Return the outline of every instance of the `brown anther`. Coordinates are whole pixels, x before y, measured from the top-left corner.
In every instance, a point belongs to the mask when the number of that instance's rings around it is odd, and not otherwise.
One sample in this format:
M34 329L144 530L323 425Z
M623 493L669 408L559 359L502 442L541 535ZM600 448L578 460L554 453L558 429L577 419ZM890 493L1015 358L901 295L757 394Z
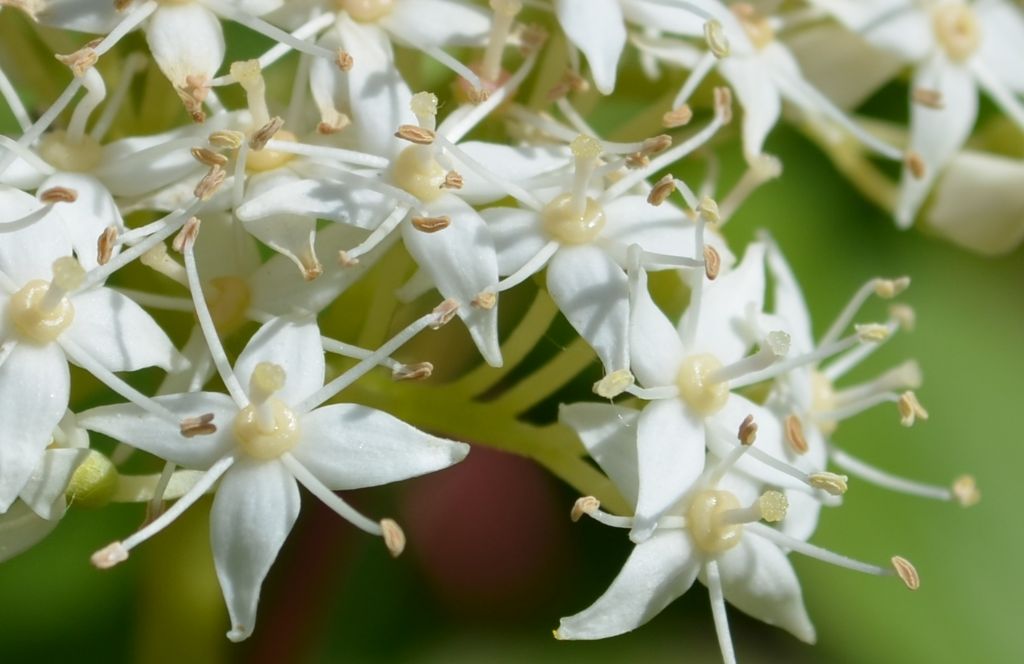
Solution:
M912 426L918 419L923 420L927 420L929 415L926 409L921 405L913 391L905 391L899 398L897 403L901 417L901 424L906 427Z
M336 56L335 63L340 70L344 72L350 72L354 64L354 60L351 54L346 51L339 49Z
M351 123L349 116L340 112L333 114L333 121L322 120L317 126L317 133L324 135L330 135L339 133L347 128Z
M723 125L731 123L732 117L732 93L730 88L722 86L714 88L714 102L715 112L720 118Z
M191 149L191 154L196 161L207 166L223 166L228 162L228 157L211 149L199 146L196 146Z
M919 589L920 585L920 579L917 571L913 564L906 559L900 556L892 556L891 562L896 574L903 582L907 588L913 591Z
M517 32L520 46L520 52L524 57L540 50L547 41L549 34L543 25L532 24L522 25Z
M451 223L450 217L444 215L436 217L412 217L411 222L414 228L425 233L434 233L445 229L449 227Z
M721 267L721 258L719 253L713 246L705 245L703 252L705 267L705 275L709 281L713 281L719 276Z
M474 307L485 310L491 310L497 305L497 293L490 291L483 291L475 296L471 303Z
M650 205L657 206L661 205L672 193L676 191L676 185L674 176L670 174L666 174L654 185L647 198L647 201Z
M461 174L453 170L447 172L442 187L446 189L451 189L458 190L463 188L464 184L464 180Z
M434 131L414 125L405 124L400 126L398 130L394 135L398 138L420 145L429 145L433 143L436 137L436 133Z
M118 237L119 232L117 226L108 226L99 236L97 242L97 264L104 265L111 259Z
M474 104L480 104L486 102L489 98L492 91L485 88L469 88L466 93L469 101Z
M182 227L172 242L172 248L177 252L182 253L188 248L192 246L198 234L201 223L199 217L191 217Z
M573 522L578 522L584 515L588 515L597 511L600 507L600 502L596 497L590 496L585 496L576 500L571 510L570 517Z
M55 58L63 64L69 67L76 78L83 76L88 69L95 65L98 60L98 55L93 48L87 46L67 55L59 54L55 54Z
M435 321L429 326L433 329L438 329L451 321L457 313L460 305L456 300L450 298L445 300L440 304L434 308L433 313L436 317Z
M125 11L135 0L114 0L114 7L116 11L121 12Z
M214 166L210 170L200 181L197 185L194 191L195 197L202 201L206 201L213 197L223 184L226 179L227 175L226 171L220 166Z
M667 134L662 134L644 139L641 151L644 155L652 156L657 155L671 147L673 141L672 137Z
M951 491L954 497L961 506L968 507L975 505L981 500L981 492L977 487L975 478L970 475L962 475L954 480Z
M926 165L920 154L914 151L908 151L905 156L904 162L911 174L916 179L920 179L925 176L927 169Z
M738 432L738 438L742 445L747 446L751 445L755 442L758 429L757 425L752 414L748 414L741 423Z
M183 437L190 438L198 436L214 434L217 430L217 426L213 423L214 417L214 413L208 413L193 417L183 419L180 423L180 432Z
M239 148L242 144L245 138L244 133L236 130L218 130L211 133L208 138L209 143L216 147L220 147L234 150Z
M276 115L267 123L253 132L249 139L249 146L251 150L258 151L264 149L266 145L281 129L284 125L284 119Z
M195 123L202 123L206 120L202 106L209 92L209 80L203 75L190 75L185 78L185 85L176 86L175 90L187 111Z
M421 362L412 364L404 364L397 367L392 371L392 379L396 381L423 380L431 377L434 368L432 363L428 362Z
M795 453L803 455L809 451L809 446L805 437L801 420L794 414L790 414L784 419L785 434L791 448Z
M348 252L341 250L338 253L338 262L342 267L351 268L357 266L360 262L358 258L351 257Z
M913 102L930 109L941 110L944 106L943 97L941 91L933 89L923 88L913 88L911 96Z
M625 158L625 164L628 169L635 169L644 168L650 164L650 158L642 152L636 152L629 155Z
M47 189L39 193L38 197L41 202L48 204L53 204L61 202L66 203L72 203L76 201L78 197L78 193L73 189L58 186Z
M688 104L683 105L667 112L662 116L662 125L668 128L675 128L687 125L692 120L693 116L692 110Z
M380 525L384 542L391 556L397 558L404 550L406 543L406 538L402 529L394 520L385 518L380 521Z
M589 88L589 84L579 73L569 69L565 73L560 81L547 93L547 101L556 101L566 96L571 92L586 92Z

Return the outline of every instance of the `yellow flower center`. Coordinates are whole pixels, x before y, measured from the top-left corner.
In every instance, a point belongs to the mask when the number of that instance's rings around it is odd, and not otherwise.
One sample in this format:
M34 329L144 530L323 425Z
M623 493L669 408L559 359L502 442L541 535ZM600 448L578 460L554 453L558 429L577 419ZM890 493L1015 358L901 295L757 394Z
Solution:
M429 148L425 150L423 146L414 145L406 148L399 154L395 161L392 172L392 179L395 185L406 191L424 202L431 202L443 195L445 179L447 172L434 157Z
M264 149L260 150L249 151L246 160L246 170L251 173L260 173L275 170L282 167L294 159L295 155L291 153ZM280 141L297 142L297 137L292 133L285 130L280 130L275 134L274 139Z
M713 414L721 409L726 403L729 393L728 384L724 382L716 382L709 379L712 373L722 368L722 363L711 354L698 354L687 357L683 362L677 377L677 384L682 400L699 413L705 416Z
M587 197L582 213L578 212L571 194L563 194L546 205L541 212L542 225L546 233L553 239L564 244L576 245L589 243L601 233L606 223L606 217L602 206L594 199Z
M392 11L396 0L336 0L336 5L338 9L346 12L355 20L359 22L373 22L378 20Z
M741 505L736 496L728 491L716 490L705 490L696 494L689 504L686 514L688 529L697 547L705 554L718 554L735 547L740 541L742 534L742 524L730 523L721 518L725 511L740 509Z
M938 43L941 47L952 60L960 62L970 57L979 47L981 39L981 32L979 22L974 12L969 6L961 4L942 4L933 11L933 26Z
M236 440L244 452L254 458L262 460L272 460L293 449L300 439L299 420L295 413L277 398L270 398L264 404L248 406L239 412L234 421L233 429Z
M70 140L65 131L59 130L50 133L42 138L39 147L40 156L48 163L62 171L75 172L88 172L97 166L100 161L102 150L99 142L88 136L82 136L79 141Z

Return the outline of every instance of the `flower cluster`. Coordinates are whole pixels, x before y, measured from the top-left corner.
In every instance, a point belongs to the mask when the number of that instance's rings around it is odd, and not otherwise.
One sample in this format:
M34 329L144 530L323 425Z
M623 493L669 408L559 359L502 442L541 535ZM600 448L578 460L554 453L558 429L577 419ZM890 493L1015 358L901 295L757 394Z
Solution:
M624 633L647 621L699 579L708 587L723 658L734 662L724 602L809 642L815 638L788 552L919 586L916 570L899 555L881 568L809 544L823 509L840 505L850 476L901 492L970 505L979 495L969 475L945 488L898 477L853 456L829 440L843 419L891 402L905 427L929 416L915 396L922 372L911 360L869 381L838 386L848 372L914 319L907 305L894 304L886 321L859 318L868 299L892 300L909 286L909 278L870 278L817 341L796 277L767 233L736 255L727 243L726 224L751 193L783 172L765 143L784 110L906 227L935 193L926 219L969 247L996 252L1020 239L1019 221L993 211L995 230L952 227L943 200L992 196L963 160L1019 163L962 151L976 122L979 87L1008 119L1024 129L1020 60L1006 55L1024 43L1024 15L1007 0L810 0L806 3L626 0L2 0L4 21L14 8L29 19L0 29L53 29L100 36L58 57L72 79L40 115L29 113L15 84L0 70L0 90L21 133L0 138L0 409L6 435L0 443L0 556L19 554L54 529L70 503L145 502L144 526L91 556L99 569L116 565L205 495L212 493L211 536L216 569L231 620L229 639L244 640L254 629L261 585L300 512L299 485L398 556L406 540L395 520L367 518L334 492L396 481L445 468L466 456L470 439L532 456L584 493L571 514L629 530L635 549L605 595L555 630L559 639L596 639ZM434 364L394 359L407 343L458 318L481 365L429 383ZM912 68L910 126L903 132L845 110L907 65ZM603 370L592 401L561 406L559 420L515 438L527 413L596 360ZM649 110L613 141L592 126L630 80L629 58L640 60ZM579 340L496 398L480 399L507 379L560 314ZM226 62L225 22L235 23L273 44L256 59ZM742 176L719 197L715 154L736 130L745 166ZM164 462L157 475L130 475L122 466L137 450ZM72 382L96 380L107 388L101 405L71 398ZM695 163L710 164L707 181L696 187L672 174ZM534 295L530 307L499 314L512 290ZM178 344L159 323L176 317L193 328ZM844 35L842 56L823 63L820 50L837 33ZM901 168L898 184L889 183L866 154ZM686 306L673 307L648 281L653 272ZM160 384L125 374L156 367ZM460 353L417 342L444 359ZM348 295L372 284L372 302ZM579 441L604 474L580 457ZM567 425L580 440L555 435Z

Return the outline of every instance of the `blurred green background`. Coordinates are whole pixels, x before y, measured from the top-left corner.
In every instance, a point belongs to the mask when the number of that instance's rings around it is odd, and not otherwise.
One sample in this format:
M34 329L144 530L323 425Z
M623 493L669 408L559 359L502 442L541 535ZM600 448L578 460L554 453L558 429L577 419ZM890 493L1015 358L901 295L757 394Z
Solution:
M592 661L719 662L705 590L699 585L647 626L629 635L597 643L559 643L550 636L559 618L584 608L604 590L631 549L623 533L590 522L571 524L566 515L576 495L528 461L479 448L459 468L397 487L358 493L352 500L371 514L394 514L407 528L411 543L404 556L393 562L377 540L363 536L306 495L300 521L267 580L255 637L240 646L226 642L227 618L213 574L207 534L207 501L111 571L99 572L88 566L88 553L138 527L142 509L122 506L95 511L73 509L55 534L28 553L0 566L0 651L3 661L275 662L279 661L546 662L574 658ZM757 193L726 229L737 254L760 228L772 230L804 286L818 333L823 331L856 288L869 277L910 274L914 284L902 299L918 311L917 330L899 335L856 372L867 377L911 356L919 359L927 378L919 394L932 419L909 430L899 427L895 407L881 407L843 424L834 438L846 449L897 473L944 485L964 471L975 474L984 496L972 509L893 494L854 482L842 508L824 512L815 543L866 560L883 562L896 552L915 561L923 586L913 594L893 580L865 576L794 556L820 642L813 648L731 610L730 618L740 662L1014 662L1024 660L1024 584L1018 563L1024 556L1024 520L1019 515L1024 457L1015 414L1024 396L1024 252L983 259L915 231L901 232L839 177L821 153L794 131L780 126L766 145L785 162L785 176ZM642 110L635 99L606 105L604 126ZM0 35L27 29L3 14ZM242 42L234 32L235 51L258 52L259 42ZM882 304L872 302L864 318L884 316ZM3 109L0 124L9 135L15 127ZM726 179L737 172L734 158L726 161ZM11 52L5 49L4 71L12 70Z

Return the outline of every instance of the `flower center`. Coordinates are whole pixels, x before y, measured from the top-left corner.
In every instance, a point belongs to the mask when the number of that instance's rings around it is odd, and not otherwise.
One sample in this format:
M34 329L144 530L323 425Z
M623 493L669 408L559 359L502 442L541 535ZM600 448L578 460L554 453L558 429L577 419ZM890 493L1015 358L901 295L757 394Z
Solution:
M257 173L275 170L289 163L296 156L291 153L263 149L249 152L246 159L246 170L251 173ZM293 142L297 142L297 137L292 133L285 130L280 130L274 136L274 140Z
M677 384L680 391L680 397L691 407L702 415L707 416L719 411L726 403L729 393L728 382L715 382L709 379L711 374L723 367L722 363L715 357L709 354L698 354L687 357L683 362L677 377Z
M392 171L392 179L395 185L415 196L422 201L431 202L443 195L445 179L447 172L436 159L428 146L413 145L403 149L396 159Z
M222 276L211 279L209 283L213 287L212 292L208 292L207 301L211 316L218 331L225 335L235 330L247 321L246 313L251 302L251 292L245 280L235 276Z
M686 510L687 527L697 547L703 552L709 554L718 554L735 547L740 541L742 534L742 524L729 522L722 518L724 513L731 510L739 510L741 505L737 497L728 491L718 490L705 490L696 494Z
M767 18L759 14L753 5L746 3L736 3L729 7L738 20L755 48L762 49L775 40L775 32Z
M602 205L592 198L586 197L582 212L579 208L572 194L564 194L555 198L542 209L541 214L543 228L551 238L565 244L577 245L590 242L596 238L605 227L606 218Z
M336 0L336 5L339 10L345 11L355 20L361 22L371 22L376 21L391 12L394 7L395 0Z
M255 459L272 460L293 449L300 439L299 417L284 403L272 395L284 386L285 372L280 366L263 362L255 367L250 382L251 404L239 412L234 421L233 429L236 440L244 452Z
M933 25L937 40L940 45L950 58L956 61L963 61L970 57L977 49L980 44L981 36L980 26L976 16L972 9L966 5L960 4L943 4L935 9L933 13Z
M40 154L45 161L62 171L77 172L89 172L99 164L101 157L101 147L98 141L88 136L82 136L78 141L70 139L65 131L60 130L49 133L41 140L39 148Z
M85 276L85 271L74 257L64 257L54 262L53 269L53 279L50 283L43 280L31 280L12 296L8 305L8 313L19 333L28 341L44 344L54 341L74 321L74 308L67 294L80 286Z

